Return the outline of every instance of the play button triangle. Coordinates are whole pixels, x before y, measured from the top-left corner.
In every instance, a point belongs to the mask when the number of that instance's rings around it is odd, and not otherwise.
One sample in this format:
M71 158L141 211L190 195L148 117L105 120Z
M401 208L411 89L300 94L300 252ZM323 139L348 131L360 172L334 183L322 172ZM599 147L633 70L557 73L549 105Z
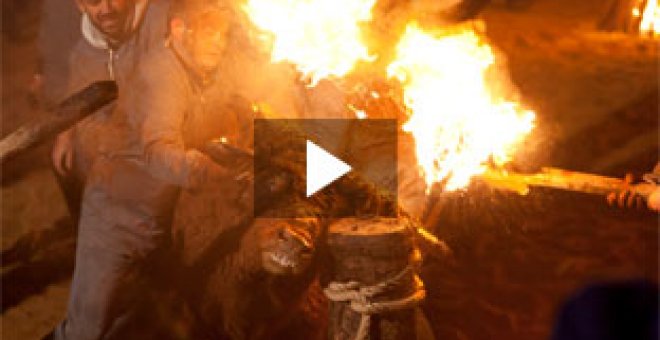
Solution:
M306 194L308 198L345 174L351 171L351 166L331 154L307 139L306 146Z

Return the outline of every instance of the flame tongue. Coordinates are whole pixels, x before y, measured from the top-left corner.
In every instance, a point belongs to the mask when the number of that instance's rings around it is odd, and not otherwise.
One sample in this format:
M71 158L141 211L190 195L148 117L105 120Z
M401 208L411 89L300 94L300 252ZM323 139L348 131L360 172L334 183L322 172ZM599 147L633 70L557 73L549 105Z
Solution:
M360 24L371 20L371 12L376 0L249 0L243 8L257 28L269 33L264 39L270 43L272 62L286 61L294 64L304 77L315 84L321 79L331 77L341 77L349 73L358 61L370 59L367 49L360 37Z
M532 130L535 114L531 111L521 110L516 103L508 101L492 91L486 77L494 71L495 59L493 51L473 30L464 28L456 32L446 32L438 36L424 32L416 24L410 24L397 47L396 59L388 66L388 75L400 80L404 86L404 101L411 115L403 128L414 136L418 161L429 189L434 182L446 182L445 190L453 190L465 187L473 176L484 172L488 163L502 165L509 161L515 147Z
M641 33L656 35L660 35L660 6L657 0L647 0L646 5L641 14L642 16L639 28Z

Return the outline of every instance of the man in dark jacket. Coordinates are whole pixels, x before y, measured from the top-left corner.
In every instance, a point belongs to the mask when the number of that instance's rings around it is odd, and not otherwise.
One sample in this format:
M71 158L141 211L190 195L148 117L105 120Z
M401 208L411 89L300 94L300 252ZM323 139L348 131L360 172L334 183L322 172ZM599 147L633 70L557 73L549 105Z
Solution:
M231 16L228 8L219 8L216 2L186 0L174 9L169 40L147 55L128 84L130 91L121 92L115 113L107 130L122 140L96 157L88 173L82 201L74 276L66 321L56 330L55 339L112 339L131 317L144 292L142 284L147 282L148 272L164 249L169 245L171 217L180 188L195 190L206 181L227 181L231 173L194 148L215 137L237 140L231 116L225 116L221 110L211 110L219 106L219 94L226 92L214 86L214 78L223 52Z
M157 47L162 46L167 32L170 0L74 0L82 13L80 38L69 56L69 83L66 94L75 93L93 82L101 80L115 80L118 84L120 95L126 90L126 84L137 70L143 56ZM119 135L112 138L103 138L104 134L111 136L116 132L106 127L114 120L116 105L110 104L58 136L52 152L52 161L63 188L72 215L76 218L79 212L82 186L95 157L122 141Z

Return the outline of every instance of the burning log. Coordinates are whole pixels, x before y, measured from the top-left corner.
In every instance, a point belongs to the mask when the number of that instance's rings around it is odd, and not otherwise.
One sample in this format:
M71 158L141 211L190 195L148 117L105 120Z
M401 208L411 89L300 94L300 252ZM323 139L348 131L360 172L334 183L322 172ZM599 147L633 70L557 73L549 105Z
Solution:
M512 172L489 170L478 177L491 186L502 189L513 191L525 196L529 191L531 187L543 187L601 195L607 195L614 192L628 191L635 195L648 199L649 195L657 188L657 184L645 183L631 184L623 179L609 177L592 174L571 171L553 168L543 168L541 172L533 174L524 174Z
M91 84L86 88L68 98L52 110L53 112L46 116L41 116L26 124L2 139L0 142L0 163L4 163L8 159L62 132L117 98L117 85L112 81L101 81Z
M397 219L345 219L331 225L328 232L329 266L328 275L332 281L327 286L324 291L330 302L328 339L362 339L373 338L376 333L379 339L416 339L415 319L416 315L422 315L415 310L425 296L424 286L416 274L416 267L420 260L419 253L414 247L414 230Z

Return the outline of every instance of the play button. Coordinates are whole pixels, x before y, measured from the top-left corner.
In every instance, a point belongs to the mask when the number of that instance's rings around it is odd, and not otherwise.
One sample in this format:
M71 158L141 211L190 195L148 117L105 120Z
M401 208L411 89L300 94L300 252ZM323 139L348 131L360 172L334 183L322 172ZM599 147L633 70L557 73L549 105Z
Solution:
M307 140L306 145L306 196L309 197L352 170L351 166L331 154L311 141Z
M397 120L390 119L255 119L254 124L254 207L268 207L255 210L255 216L271 218L294 218L323 217L330 218L368 216L396 217L396 209L385 209L379 204L371 204L365 192L384 194L396 201L397 187ZM285 191L273 194L273 190L283 186L287 187Z

